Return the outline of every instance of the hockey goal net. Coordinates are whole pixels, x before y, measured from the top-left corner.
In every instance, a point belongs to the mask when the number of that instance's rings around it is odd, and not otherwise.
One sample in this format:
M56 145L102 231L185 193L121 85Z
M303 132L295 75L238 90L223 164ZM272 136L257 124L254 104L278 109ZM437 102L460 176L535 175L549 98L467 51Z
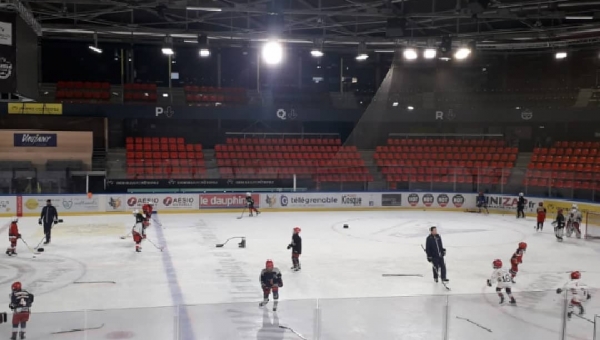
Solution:
M584 227L585 228L584 233L586 239L600 239L600 212L586 212L585 222Z

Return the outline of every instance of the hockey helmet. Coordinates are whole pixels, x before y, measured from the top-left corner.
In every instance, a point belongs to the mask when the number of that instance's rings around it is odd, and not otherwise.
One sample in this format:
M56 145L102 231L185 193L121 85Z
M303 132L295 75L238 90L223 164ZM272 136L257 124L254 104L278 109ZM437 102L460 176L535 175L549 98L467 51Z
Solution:
M135 209L134 211L133 209L133 214L134 216L139 214L139 210Z
M539 204L538 204L540 207L543 206L543 202L539 202Z
M572 209L578 209L578 205L576 204L572 204Z
M272 260L268 259L266 262L265 267L268 269L272 269L274 266L274 264Z
M21 291L22 287L21 283L17 281L18 282L14 282L11 286L11 289L14 291Z
M527 243L523 242L520 242L518 245L519 249L521 249L526 250L527 248Z
M251 195L250 191L249 193L248 191L246 194L247 197L250 197Z
M301 228L300 227L296 227L293 229L294 233L300 233L301 232Z
M18 222L18 217L14 216L16 217L12 217L11 222Z
M520 191L519 196L522 197L523 195L522 191L521 193Z
M495 269L502 268L503 263L502 262L500 259L495 259L493 262L493 268Z
M572 280L579 279L581 278L581 273L578 271L575 271L571 272L570 276Z

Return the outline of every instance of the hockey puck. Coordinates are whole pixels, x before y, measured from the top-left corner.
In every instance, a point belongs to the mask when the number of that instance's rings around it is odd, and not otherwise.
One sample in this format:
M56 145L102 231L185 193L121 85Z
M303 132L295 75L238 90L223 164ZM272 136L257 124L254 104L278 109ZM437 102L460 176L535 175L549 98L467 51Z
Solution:
M344 229L348 229L349 228L348 224L344 224L343 227Z

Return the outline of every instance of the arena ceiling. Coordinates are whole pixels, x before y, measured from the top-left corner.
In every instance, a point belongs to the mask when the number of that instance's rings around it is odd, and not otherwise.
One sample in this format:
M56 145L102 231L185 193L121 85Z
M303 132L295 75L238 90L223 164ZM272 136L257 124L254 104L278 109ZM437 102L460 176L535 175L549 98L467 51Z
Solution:
M322 44L324 49L356 49L360 46L373 50L407 46L430 46L439 43L442 36L451 36L455 45L476 42L478 49L511 50L561 48L567 46L575 48L587 48L600 45L600 1L580 0L499 0L234 0L20 0L41 25L44 37L50 39L69 39L93 41L96 35L99 42L106 41L140 43L162 43L167 35L172 37L174 43L195 41L200 33L207 35L211 46L240 46L257 44L269 37L276 36L291 44L305 45ZM400 36L390 37L386 35L387 19L400 18L399 25L404 27Z

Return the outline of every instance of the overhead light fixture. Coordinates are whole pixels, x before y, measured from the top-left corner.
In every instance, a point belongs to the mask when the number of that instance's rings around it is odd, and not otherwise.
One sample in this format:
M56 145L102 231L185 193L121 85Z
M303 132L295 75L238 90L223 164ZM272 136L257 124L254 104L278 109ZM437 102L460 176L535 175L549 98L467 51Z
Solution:
M311 50L311 56L315 57L319 58L317 57L322 57L324 55L322 51L318 49L315 49Z
M94 38L94 44L88 46L90 50L91 50L97 53L102 53L102 49L99 48L98 45L97 33L94 33L93 40Z
M414 108L413 106L407 106L407 110L411 111L415 109Z
M89 45L89 47L88 45L89 49L97 53L102 53L102 49L98 48L97 46Z
M169 56L174 54L174 52L172 48L173 44L172 43L172 38L171 36L167 36L166 35L164 44L161 50L163 54L168 55L170 55Z
M173 55L174 53L173 49L169 47L163 47L161 50L163 54L168 55Z
M418 58L418 55L415 49L410 48L405 50L404 49L403 55L405 59L410 60L414 60Z
M356 60L360 61L364 61L364 60L368 59L368 54L364 53L363 53L356 55Z
M222 10L222 8L214 7L203 7L193 6L190 6L186 7L186 10L195 11L199 11L216 12L221 12Z
M393 50L376 50L373 52L378 53L395 53L395 51Z
M465 59L471 54L471 50L467 48L461 48L457 50L454 55L455 57L456 58L460 60Z
M360 44L359 42L358 49L356 59L358 61L363 61L369 58L368 57L368 56L365 42L361 42Z
M433 59L435 58L437 54L437 50L432 48L429 48L424 50L423 55L425 59Z
M555 58L558 59L565 59L567 57L567 53L565 52L558 52L555 54Z
M209 57L210 55L210 50L205 48L203 48L199 50L199 53L200 57Z
M443 61L447 61L446 62L451 60L451 58L447 57L440 57L439 59Z
M277 41L271 40L264 45L262 49L262 56L266 64L274 65L281 62L283 57L283 48L281 44Z
M594 18L594 16L565 16L565 19L568 20L593 20Z
M392 105L393 107L397 107L399 103L397 102L393 102Z

